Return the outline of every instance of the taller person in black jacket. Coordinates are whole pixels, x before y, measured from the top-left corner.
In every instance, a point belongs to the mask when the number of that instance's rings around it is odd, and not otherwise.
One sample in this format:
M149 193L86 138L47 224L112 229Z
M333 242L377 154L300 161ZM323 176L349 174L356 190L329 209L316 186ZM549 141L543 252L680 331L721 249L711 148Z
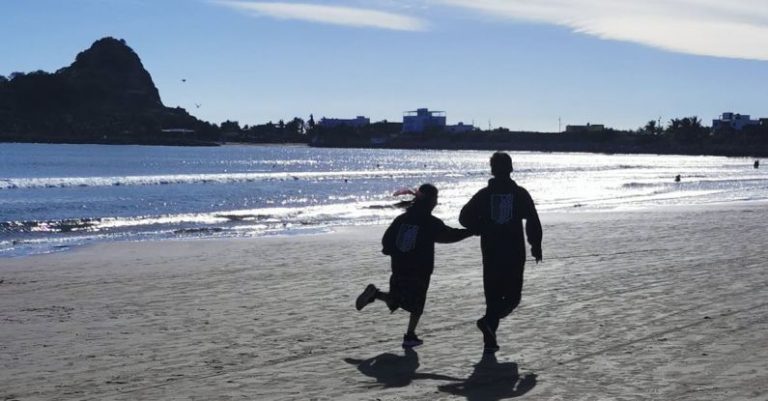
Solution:
M538 263L542 258L542 227L533 201L527 190L517 185L510 177L513 168L510 156L502 152L497 152L492 155L490 161L493 178L489 180L488 186L478 191L463 208L460 214L459 223L471 231L481 235L481 246L483 262L483 278L486 307L485 315L477 321L477 326L483 334L486 352L494 352L499 349L496 339L496 333L500 320L509 315L520 304L526 254L522 220L526 220L525 230L532 254Z

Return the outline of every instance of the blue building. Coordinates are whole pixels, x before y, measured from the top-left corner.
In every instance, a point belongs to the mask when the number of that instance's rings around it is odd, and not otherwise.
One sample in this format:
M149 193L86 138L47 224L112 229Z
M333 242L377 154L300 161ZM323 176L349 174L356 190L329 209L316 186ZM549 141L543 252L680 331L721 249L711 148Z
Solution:
M432 130L439 131L445 130L446 124L446 113L442 111L430 111L426 108L419 108L418 110L405 112L403 119L402 133L408 134L421 133Z
M761 120L752 120L749 115L738 114L738 113L727 112L722 114L720 118L713 120L712 129L713 131L730 130L740 131L748 126L755 126L761 124Z

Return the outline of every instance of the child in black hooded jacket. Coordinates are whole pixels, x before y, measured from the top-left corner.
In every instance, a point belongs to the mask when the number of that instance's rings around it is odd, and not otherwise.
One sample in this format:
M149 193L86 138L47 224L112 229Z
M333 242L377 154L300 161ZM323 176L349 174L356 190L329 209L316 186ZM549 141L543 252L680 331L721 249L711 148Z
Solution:
M434 266L434 243L452 243L460 241L472 235L471 231L464 229L457 229L447 226L438 218L430 214L437 204L438 192L437 188L430 184L424 184L415 193L416 198L406 212L395 219L385 232L382 241L382 252L391 257L390 292L386 293L377 289L373 284L369 284L356 301L356 308L360 310L377 299L384 301L392 312L401 308L411 313L409 324L402 344L405 349L423 344L416 334L415 330L424 308L426 296Z

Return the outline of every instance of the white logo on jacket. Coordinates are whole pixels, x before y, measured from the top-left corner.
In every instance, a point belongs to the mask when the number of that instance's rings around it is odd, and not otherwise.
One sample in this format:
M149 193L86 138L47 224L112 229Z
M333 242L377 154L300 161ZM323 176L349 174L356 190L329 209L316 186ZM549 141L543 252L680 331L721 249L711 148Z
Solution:
M419 229L419 226L407 224L402 224L399 230L396 241L396 246L401 252L406 253L412 251L415 247Z
M512 220L513 214L513 194L491 194L491 220L497 224L504 224Z

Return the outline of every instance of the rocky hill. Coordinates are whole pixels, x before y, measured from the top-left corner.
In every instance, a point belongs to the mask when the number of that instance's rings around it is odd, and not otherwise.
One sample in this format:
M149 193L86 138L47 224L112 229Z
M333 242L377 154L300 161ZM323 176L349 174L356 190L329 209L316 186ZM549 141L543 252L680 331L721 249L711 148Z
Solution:
M25 141L64 143L126 143L149 144L208 144L218 139L219 129L190 115L183 109L165 107L149 73L144 67L139 57L124 41L108 37L98 40L88 49L80 53L72 64L53 73L38 71L30 73L15 73L7 78L0 76L0 141Z

